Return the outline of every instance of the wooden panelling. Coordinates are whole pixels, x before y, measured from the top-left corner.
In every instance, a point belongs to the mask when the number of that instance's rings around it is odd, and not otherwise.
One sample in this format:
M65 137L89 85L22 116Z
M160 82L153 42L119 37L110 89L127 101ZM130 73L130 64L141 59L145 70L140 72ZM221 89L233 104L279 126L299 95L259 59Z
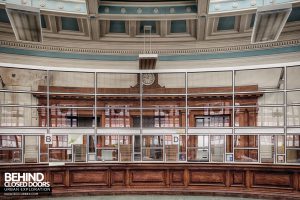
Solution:
M148 126L153 127L157 125L161 127L186 127L186 114L184 109L180 109L177 107L185 107L186 100L184 95L153 95L156 94L182 94L189 93L187 102L189 107L203 107L212 106L208 109L190 109L188 117L189 127L197 127L196 119L205 116L216 122L210 124L211 127L220 127L220 121L211 119L213 117L220 117L219 114L229 120L221 121L221 126L226 127L231 127L233 123L232 119L233 111L229 106L233 105L232 94L227 93L232 91L232 87L199 87L189 88L187 92L185 87L179 88L171 88L158 85L158 76L154 85L148 86L143 86L143 93L148 94L142 97L143 107L153 107L153 110L143 110L143 116L151 118L165 118L164 123L156 124L154 123ZM97 107L105 107L110 106L140 108L140 91L139 82L136 86L125 88L97 88L97 93L102 94L112 94L110 95L97 95ZM79 95L76 93L91 94L95 92L95 88L85 87L68 87L50 86L49 90L52 92L50 96L50 105L62 106L70 105L93 108L95 103L94 96L90 95ZM97 117L102 120L97 127L138 127L139 124L134 125L134 119L140 115L139 109L127 111L126 117L114 114L110 112L106 113L104 108L97 111ZM247 108L239 108L239 111L235 114L237 125L241 127L256 126L257 117L256 108L245 107ZM235 103L241 106L253 105L257 105L257 99L263 95L260 91L247 94L236 93L235 98ZM67 117L61 114L61 109L53 107L51 110L50 122L49 126L56 127L69 126L65 123L69 120L61 120ZM38 105L47 106L46 86L38 85L38 93L33 94L39 101ZM120 145L120 161L130 161L132 156L131 153L132 146ZM165 157L167 157L167 161L176 161L178 158L176 145L167 145ZM78 109L74 116L83 116L88 119L92 119L95 114L92 109ZM258 91L258 85L248 85L246 86L235 86L235 92ZM41 108L39 112L39 125L44 127L47 123L47 118ZM164 112L156 112L158 106L166 106L170 107L170 112L179 114L168 114L167 119ZM116 124L112 118L126 121L126 124ZM59 153L55 159L65 159ZM209 125L205 123L197 125L201 127L205 127ZM136 73L137 81L139 81L139 74ZM134 95L123 95L121 94L136 94ZM226 106L226 108L216 108ZM79 127L84 125L78 124ZM176 113L172 111L176 109Z
M245 173L242 171L232 171L231 174L231 185L234 186L243 186L245 181Z
M184 171L182 170L172 170L168 173L170 173L170 185L172 185L177 186L175 185L183 186L184 184Z
M288 173L284 173L268 172L254 172L253 175L253 187L257 186L268 187L275 187L288 188L292 188L293 186L293 179L292 174Z
M117 163L111 164L105 163L89 164L91 163L79 164L74 163L63 166L33 165L28 164L13 166L13 172L41 172L45 174L45 177L50 179L50 184L53 188L53 195L81 195L84 193L97 195L110 194L154 194L194 194L220 195L272 199L300 199L300 166L270 165L249 165L227 164L208 164L202 163L198 164L182 163L149 163L137 164L133 163L129 164ZM3 180L3 176L4 172L11 172L12 165L0 165L0 181Z
M295 188L296 190L300 190L300 173L296 173L297 177L298 178L294 180L296 181Z
M52 172L51 175L51 182L53 186L59 185L63 185L65 184L64 180L65 176L65 172Z
M85 184L90 185L88 184L97 185L108 185L108 172L107 170L103 171L99 171L92 170L90 171L71 171L70 177L71 181L70 180L71 185L80 185Z
M124 170L116 171L118 170L112 170L111 173L111 182L112 186L119 185L117 186L121 185L125 185L126 175L126 171Z
M153 169L151 170L132 170L131 173L131 184L134 185L143 185L147 184L152 185L165 185L166 179L166 172L163 170L159 170Z
M190 170L189 176L190 181L190 185L207 184L212 185L216 184L220 184L225 185L225 180L226 172L224 171L218 171L206 170L208 171L200 170Z
M4 184L4 174L5 172L1 173L0 174L0 183L2 187Z

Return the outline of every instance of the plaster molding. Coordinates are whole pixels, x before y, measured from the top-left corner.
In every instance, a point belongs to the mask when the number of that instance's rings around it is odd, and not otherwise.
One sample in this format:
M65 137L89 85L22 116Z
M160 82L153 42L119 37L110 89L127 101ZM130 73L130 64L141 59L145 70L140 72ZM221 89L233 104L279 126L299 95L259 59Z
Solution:
M271 0L267 1L261 0L211 0L209 4L209 14L220 13L227 12L231 12L242 11L251 9L263 6L290 3L295 4L299 2L299 0L275 0L277 1Z
M176 5L169 5L165 6L159 5L149 6L142 4L144 5L137 5L135 4L128 7L126 4L122 5L112 5L114 6L101 4L100 5L98 9L99 14L109 14L113 15L117 14L130 15L142 15L146 14L151 15L161 15L172 14L172 15L176 14L197 13L197 6L196 4ZM121 13L123 9L123 12L125 8L126 12ZM158 10L156 11L158 12L153 12L154 9Z
M137 2L119 1L101 1L101 6L120 6L133 7L140 6L144 7L163 6L167 7L174 6L182 6L195 5L195 1L191 1L193 0L189 1L174 1L162 2L158 1L152 2Z
M21 0L0 0L0 4L4 4L8 3L26 6L32 6L30 7L40 8L41 10L57 12L58 13L67 13L82 14L86 15L87 14L86 1L84 0L31 0L29 1L25 0L19 1Z
M199 48L177 49L161 49L153 50L152 53L163 55L177 55L202 54L215 53L236 52L252 50L269 49L277 47L291 46L300 44L300 39L295 39L293 40L289 40L279 41L268 43L256 44L252 44L236 46L217 47L207 48ZM122 49L124 50L116 49L106 49L84 48L80 48L57 46L45 45L30 43L25 43L13 41L4 40L0 40L0 46L4 46L12 48L21 49L39 50L46 51L64 52L73 53L77 53L99 55L136 55L144 52L142 48L141 50L135 49Z

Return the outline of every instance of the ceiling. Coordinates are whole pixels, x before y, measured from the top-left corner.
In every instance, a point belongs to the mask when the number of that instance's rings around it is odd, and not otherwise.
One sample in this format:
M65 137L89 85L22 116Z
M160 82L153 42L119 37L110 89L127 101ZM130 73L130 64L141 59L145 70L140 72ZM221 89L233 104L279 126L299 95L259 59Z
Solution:
M259 5L258 0L254 5L253 1L246 0L248 8L244 9L244 4L238 0L232 1L202 0L194 1L142 0L138 1L134 0L123 1L115 0L105 1L91 0L87 1L81 0L47 0L33 1L19 1L26 6L37 6L40 10L40 18L42 29L42 43L36 46L36 43L24 44L24 47L51 50L51 47L65 51L73 52L75 48L85 48L87 53L98 53L94 50L107 50L111 55L115 52L126 54L134 54L138 51L143 52L146 46L146 52L149 52L149 45L151 40L153 49L168 54L176 54L176 50L180 50L180 54L198 51L202 53L208 52L212 53L219 52L234 51L269 47L281 45L277 43L272 44L251 45L251 35L255 23L256 10ZM283 28L279 41L300 40L300 3L292 2L292 10ZM16 41L11 22L6 13L6 1L0 0L0 41ZM26 29L31 30L28 26L23 26L25 22L20 17L15 20L20 25L22 30ZM143 26L151 26L151 38L149 33L144 33ZM230 2L230 9L224 4ZM238 1L238 6L232 4ZM13 43L18 47L18 43Z

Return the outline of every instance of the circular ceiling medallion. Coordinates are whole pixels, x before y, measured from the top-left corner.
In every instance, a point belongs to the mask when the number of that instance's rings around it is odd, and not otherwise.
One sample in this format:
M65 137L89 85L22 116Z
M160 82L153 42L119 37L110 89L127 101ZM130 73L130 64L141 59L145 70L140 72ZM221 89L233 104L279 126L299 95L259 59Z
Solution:
M40 5L41 7L45 7L46 6L46 2L44 1L40 1Z
M104 11L105 13L109 13L109 8L107 7L105 7Z
M251 0L250 4L252 5L250 6L255 6L256 4L256 0Z
M238 3L237 2L233 2L232 6L233 8L237 8L238 7Z
M58 6L59 9L63 9L64 7L64 5L60 3Z
M157 14L158 12L159 14L159 9L158 8L154 8L153 13Z
M138 14L141 14L143 12L142 8L138 8L137 11Z
M220 9L220 5L218 4L214 6L215 10L219 10Z
M121 8L121 13L124 14L126 13L126 8L122 7L124 8Z
M27 4L27 0L22 0L22 4Z
M190 13L192 9L190 8L192 7L186 7L186 12Z
M146 74L142 74L142 81L143 85L152 85L155 81L155 75L152 73L144 73Z
M82 8L78 5L76 8L77 11L80 11L81 9Z
M169 12L170 10L170 13L175 13L175 8L170 8Z

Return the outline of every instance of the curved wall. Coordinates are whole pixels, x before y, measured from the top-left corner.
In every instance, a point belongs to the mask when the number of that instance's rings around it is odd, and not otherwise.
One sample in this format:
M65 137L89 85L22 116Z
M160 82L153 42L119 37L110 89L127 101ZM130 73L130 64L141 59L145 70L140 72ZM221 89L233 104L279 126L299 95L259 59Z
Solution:
M255 56L218 59L191 60L173 61L162 61L159 59L156 66L156 69L170 69L170 65L173 69L194 69L206 67L223 67L242 66L246 66L252 63L259 64L272 64L290 62L295 62L299 61L300 52L291 52L287 53L283 53L270 55L265 55ZM59 68L63 67L78 68L82 68L82 67L94 69L115 69L126 70L124 69L134 70L139 68L137 58L139 56L136 56L136 61L112 61L90 60L73 59L53 58L37 56L21 55L2 53L0 53L0 59L2 63L24 64L27 65L39 65L39 63L45 66L51 66Z
M114 70L63 68L19 65L2 63L0 68L1 82L1 129L3 152L2 163L81 162L176 162L219 162L291 164L298 164L300 159L300 144L299 139L300 127L299 86L298 78L300 71L299 62L270 65L243 66L227 68L201 68L190 70ZM31 154L25 144L40 143L37 151ZM53 135L53 143L47 144L44 139L44 134ZM77 147L83 154L77 155ZM12 149L19 154L11 154Z
M263 65L169 70L131 70L51 67L0 63L0 74L0 152L0 184L4 184L4 172L42 172L50 183L53 196L107 195L122 194L175 194L235 196L274 199L299 199L300 121L299 90L300 62ZM51 142L46 144L45 136L51 137Z

